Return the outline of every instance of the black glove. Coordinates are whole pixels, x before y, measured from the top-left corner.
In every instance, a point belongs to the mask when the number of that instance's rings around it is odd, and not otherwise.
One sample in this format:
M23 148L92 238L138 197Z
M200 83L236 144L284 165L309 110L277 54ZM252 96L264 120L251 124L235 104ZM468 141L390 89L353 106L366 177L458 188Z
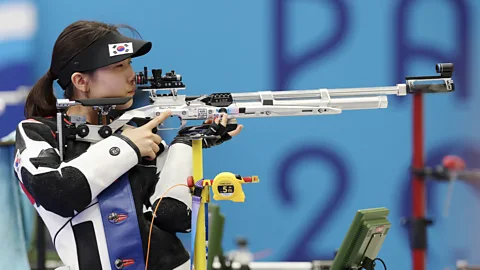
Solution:
M202 148L210 148L221 144L226 141L230 140L232 137L227 133L234 130L238 127L236 123L228 124L225 126L214 122L210 124L205 123L200 126L188 126L181 129L171 144L178 143L184 143L188 145L192 146L192 143L190 137L198 134L207 136L202 139Z

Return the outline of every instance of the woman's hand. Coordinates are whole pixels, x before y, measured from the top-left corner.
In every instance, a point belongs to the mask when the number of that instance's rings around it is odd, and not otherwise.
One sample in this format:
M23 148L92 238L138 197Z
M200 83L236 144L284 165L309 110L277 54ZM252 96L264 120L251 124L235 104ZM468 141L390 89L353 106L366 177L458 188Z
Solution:
M237 136L241 131L243 129L243 125L237 125L236 129L228 132L227 134L231 137ZM223 126L226 128L227 127L228 119L228 115L224 113L222 113L221 124ZM214 121L211 119L206 120L204 123L207 124L211 124L214 122L218 125L220 124L220 118L216 118L215 121ZM236 119L235 118L231 118L230 121L235 121L236 123Z
M142 157L147 157L151 159L151 160L155 159L157 154L160 150L160 146L159 146L162 142L162 138L158 135L152 132L153 129L156 128L163 122L171 115L171 111L166 111L161 114L142 126L137 128L128 128L124 130L121 134L129 139L138 147Z
M221 144L226 141L230 140L233 137L239 135L243 128L243 125L238 125L234 130L228 131L227 126L229 119L227 113L222 113L221 119L217 118L213 121L210 119L204 122L204 124L210 124L209 129L205 133L205 135L216 135L221 137L219 139L211 138L213 139L205 138L202 146L205 148L209 148ZM236 122L236 119L232 118L230 120L232 122Z
M182 143L187 145L192 146L191 139L188 138L193 135L205 135L202 140L202 148L209 148L223 143L238 135L243 130L243 125L239 125L235 124L235 128L231 127L232 123L229 123L228 115L223 112L222 116L213 120L211 119L205 121L202 125L198 126L187 126L179 130L178 135L174 139L171 144ZM236 119L232 118L229 122L235 122L236 124Z

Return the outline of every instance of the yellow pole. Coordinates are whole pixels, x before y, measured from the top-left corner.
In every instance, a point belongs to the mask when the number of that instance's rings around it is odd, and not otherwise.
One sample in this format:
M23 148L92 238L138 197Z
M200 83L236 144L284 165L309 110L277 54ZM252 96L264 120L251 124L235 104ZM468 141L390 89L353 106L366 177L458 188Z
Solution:
M207 260L207 256L206 252L207 248L206 243L205 212L205 203L209 203L209 187L205 187L202 191L202 197L199 208L197 223L197 228L195 237L194 250L194 261L193 265L195 270L206 270ZM202 139L195 139L192 141L193 161L193 173L194 183L202 179L203 179L203 166L202 143Z

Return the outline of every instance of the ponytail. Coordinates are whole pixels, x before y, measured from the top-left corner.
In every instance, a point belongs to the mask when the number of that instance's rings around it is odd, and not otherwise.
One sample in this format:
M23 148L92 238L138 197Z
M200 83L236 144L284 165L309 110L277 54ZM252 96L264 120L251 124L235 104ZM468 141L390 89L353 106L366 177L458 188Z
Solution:
M25 103L25 118L54 116L57 111L56 106L56 98L54 94L53 83L55 78L49 70L45 75L38 80L29 93Z

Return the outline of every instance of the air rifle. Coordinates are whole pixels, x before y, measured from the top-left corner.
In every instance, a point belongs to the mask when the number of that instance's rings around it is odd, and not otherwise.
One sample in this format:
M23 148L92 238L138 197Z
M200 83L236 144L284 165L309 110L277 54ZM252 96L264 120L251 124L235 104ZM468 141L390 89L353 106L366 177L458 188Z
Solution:
M59 136L61 148L67 139L74 139L80 141L97 142L120 130L123 126L132 121L141 126L168 109L180 120L180 129L184 128L188 120L203 120L212 119L224 112L228 113L228 118L258 118L269 117L325 115L340 114L344 110L357 110L387 108L388 104L387 95L404 96L408 94L423 93L438 93L454 91L454 83L452 77L454 67L452 63L436 64L436 76L406 77L406 83L394 86L361 88L325 89L277 91L264 91L233 93L215 93L197 96L182 95L177 92L186 88L182 80L182 76L173 70L162 75L162 69L153 69L150 77L146 66L143 72L136 73L136 81L138 89L149 92L150 105L127 111L115 120L97 125L90 125L80 121L67 125L66 134ZM60 131L64 123L58 120L63 118L68 107L79 104L94 107L99 113L99 121L102 115L108 115L115 106L127 103L132 97L124 98L111 98L80 100L72 101L58 98L57 103L58 112L57 119ZM168 93L158 93L165 90Z

